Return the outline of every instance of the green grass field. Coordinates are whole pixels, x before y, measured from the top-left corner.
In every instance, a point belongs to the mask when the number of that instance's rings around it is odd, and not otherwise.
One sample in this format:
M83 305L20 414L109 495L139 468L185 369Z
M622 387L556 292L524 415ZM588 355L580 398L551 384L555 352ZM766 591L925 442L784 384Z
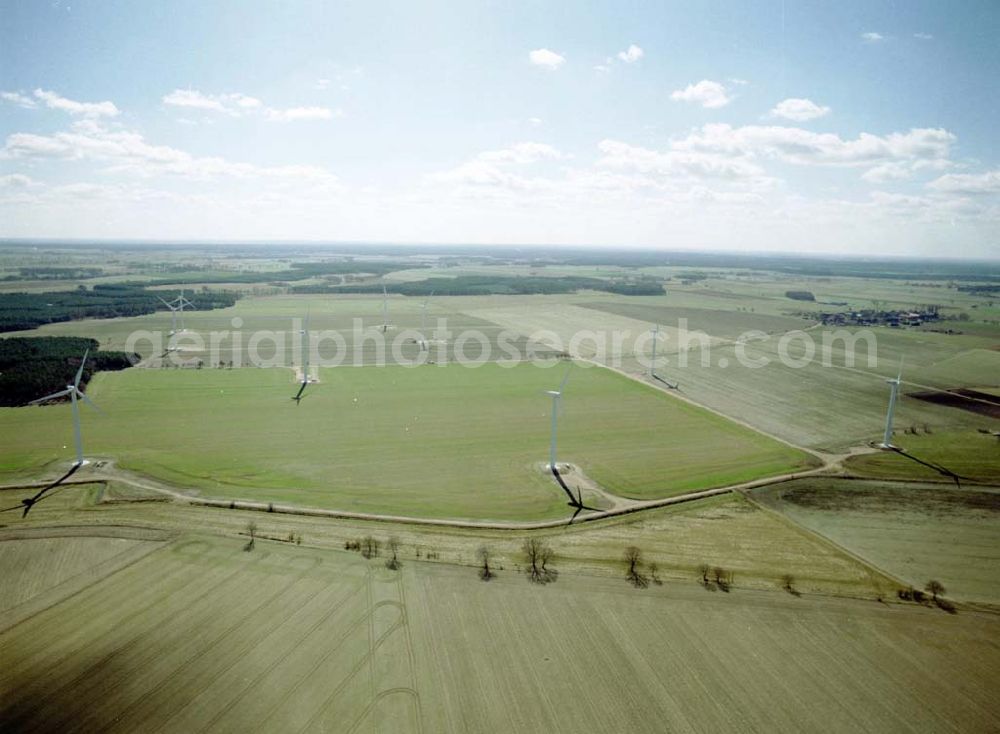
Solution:
M523 364L512 368L444 366L323 369L320 384L310 386L300 406L289 400L296 390L291 370L140 370L98 374L88 391L104 413L97 415L84 406L85 445L89 456L112 458L122 467L211 495L401 515L490 519L549 518L565 515L565 497L542 468L548 457L550 400L542 391L556 387L569 366L561 363L549 369ZM809 464L810 456L605 369L573 366L560 427L560 460L575 463L610 492L629 497L654 498L786 472ZM0 466L11 474L72 457L68 405L0 410L0 433L7 448Z
M848 470L854 473L877 478L924 479L943 481L951 481L955 475L962 479L996 483L1000 478L1000 441L994 436L969 429L964 431L951 431L939 433L911 435L897 430L892 442L903 449L903 453L881 452L851 457L846 463Z
M918 720L926 731L991 729L999 713L992 689L1000 657L983 639L996 639L997 618L971 612L950 616L933 609L745 591L707 593L695 585L667 584L637 591L621 581L564 575L546 588L531 584L520 574L505 570L487 585L468 569L406 561L400 571L388 571L380 559L261 541L248 553L240 539L185 535L0 633L0 726L3 730L196 731L498 731L593 732L686 730L798 732L804 730L903 730ZM59 556L68 559L83 539L52 532L51 543L69 545Z
M821 534L919 589L931 578L942 582L953 599L1000 604L1000 492L992 488L965 487L943 484L895 484L888 482L809 478L753 490L753 496L766 506L776 510L796 522Z

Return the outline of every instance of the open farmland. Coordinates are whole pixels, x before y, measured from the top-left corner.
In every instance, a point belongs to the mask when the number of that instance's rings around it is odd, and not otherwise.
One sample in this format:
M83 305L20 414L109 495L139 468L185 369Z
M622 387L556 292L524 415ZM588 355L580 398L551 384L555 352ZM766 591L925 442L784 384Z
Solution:
M65 485L54 492L25 518L6 516L16 537L35 538L53 532L77 536L90 530L121 538L122 529L138 525L158 528L162 532L184 532L193 527L231 538L246 532L248 522L257 522L261 536L280 539L296 536L312 547L335 549L371 534L383 541L392 535L400 540L403 559L421 559L431 555L440 563L464 566L475 565L477 547L488 544L497 567L516 568L523 562L522 541L527 536L545 541L555 549L557 566L562 572L621 579L623 548L630 543L641 549L645 563L657 563L661 578L694 584L699 578L701 565L725 568L738 588L779 590L784 576L790 573L799 592L871 599L893 594L897 585L882 573L736 494L722 495L603 520L529 531L461 527L254 512L193 506L161 496L154 502L148 493L120 482L91 481ZM0 493L10 506L32 492L12 489Z
M261 542L248 554L241 541L188 534L0 634L0 725L4 730L235 731L256 728L289 731L457 731L480 730L557 731L640 731L687 730L744 731L747 727L794 732L810 727L880 731L902 729L918 717L925 730L989 730L998 714L991 684L1000 663L996 650L981 641L997 634L997 619L973 613L950 616L936 610L743 591L710 594L694 585L664 584L638 592L620 581L567 576L543 588L508 570L486 585L469 571L409 561L397 573L354 555Z
M243 498L386 514L487 519L538 519L565 515L565 497L542 469L548 454L550 401L542 392L557 386L569 365L558 363L551 370L527 364L505 368L498 365L322 369L320 384L310 386L300 406L289 399L295 390L291 370L138 370L97 374L88 391L104 413L85 415L88 452L115 460L119 466L212 496ZM810 456L608 370L583 366L572 368L560 433L560 460L574 463L609 492L627 497L652 498L788 472L810 464ZM8 449L2 460L7 471L20 472L65 458L70 428L68 405L0 410L0 432Z
M312 363L322 360L327 364L364 365L417 361L422 357L444 362L455 357L455 338L464 332L474 332L477 336L458 345L465 357L473 361L484 356L479 334L488 346L486 357L491 360L510 358L497 345L504 327L480 317L458 311L453 298L422 299L390 296L387 313L390 329L384 336L380 333L383 300L381 296L282 296L244 297L232 307L207 311L187 311L183 317L186 332L170 337L173 321L168 310L137 317L51 323L30 331L10 332L17 336L63 336L84 334L99 341L103 349L133 350L154 365L162 364L168 348L174 348L183 363L192 364L199 359L207 366L214 366L217 359L237 365L252 364L251 353L261 363L291 366L301 360L300 330L307 315L316 353ZM518 354L549 354L552 350L511 332L506 340ZM422 337L432 339L432 353L421 355L416 340ZM450 335L440 338L435 333L441 319ZM179 287L164 292L164 296L177 295ZM421 304L428 301L425 316Z
M1000 604L1000 492L995 488L969 486L958 488L951 484L897 484L874 481L850 481L820 478L809 478L753 490L753 496L766 506L819 533L919 589L930 579L939 580L946 586L950 598Z
M994 385L1000 374L1000 352L982 352L981 339L879 329L874 331L878 347L877 361L869 366L867 352L860 348L853 364L848 363L841 343L834 343L827 365L823 364L821 334L817 334L816 355L812 361L804 360L800 349L789 349L785 363L776 338L743 346L746 358L764 366L751 368L741 365L734 345L713 346L710 351L696 348L685 355L684 365L673 355L659 372L678 382L683 393L698 402L799 445L834 450L880 438L889 391L884 379L897 373L900 357L905 356L902 395L896 410L896 428L929 425L933 431L954 430L968 431L999 424L996 420L965 411L905 397L908 391ZM975 355L965 363L969 370L960 378L944 379L934 364L959 352ZM637 362L625 360L626 369L639 374L643 369Z

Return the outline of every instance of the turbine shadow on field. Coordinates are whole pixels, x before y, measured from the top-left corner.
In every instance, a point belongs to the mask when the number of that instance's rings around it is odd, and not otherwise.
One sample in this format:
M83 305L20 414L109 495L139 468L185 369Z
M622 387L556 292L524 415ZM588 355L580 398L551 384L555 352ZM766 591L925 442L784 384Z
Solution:
M656 380L660 382L670 389L679 390L679 383L672 383L657 374L653 373L652 377Z
M913 455L902 449L895 449L896 453L910 460L932 469L942 475L951 478L955 483L957 487L961 487L961 479L968 479L953 472L949 469L940 464L923 460Z
M91 731L104 731L113 727L118 714L116 707L103 700L89 702L82 701L71 681L99 678L118 679L122 674L112 655L96 653L74 655L65 660L58 671L47 671L37 676L22 670L7 670L3 694L0 698L0 731L10 734L25 732L49 732L66 731L70 728Z
M556 467L552 466L550 470L559 485L569 498L569 506L576 508L568 524L572 524L578 515L585 509L597 512L599 509L585 505L582 500L582 491L578 489L578 493L575 497L571 490L564 481Z
M50 484L43 488L30 498L26 498L21 500L20 504L4 508L1 512L5 512L23 508L22 518L26 517L31 508L45 497L48 492L61 485L69 478L80 468L80 464L74 464L65 474Z

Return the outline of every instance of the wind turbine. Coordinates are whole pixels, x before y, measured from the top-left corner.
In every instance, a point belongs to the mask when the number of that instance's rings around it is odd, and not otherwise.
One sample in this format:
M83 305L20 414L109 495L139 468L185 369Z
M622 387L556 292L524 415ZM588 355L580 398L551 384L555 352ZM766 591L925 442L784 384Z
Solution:
M897 450L897 447L892 444L893 420L893 416L899 388L901 384L902 358L901 358L897 377L886 380L890 387L890 394L886 417L883 441L878 447L887 450Z
M382 310L383 322L379 329L386 334L389 328L388 317L388 299L386 287L383 283L383 297Z
M182 289L178 297L169 302L161 297L157 298L170 309L172 316L172 326L171 335L177 333L177 314L180 313L181 329L182 332L186 330L184 325L183 314L185 306L192 307L195 305L185 297Z
M656 344L660 339L660 324L653 324L653 355L649 361L649 374L650 378L656 377Z
M301 332L303 347L302 379L298 393L292 398L298 405L309 382L309 330L308 325L309 317L309 313L307 312Z
M649 370L649 375L650 379L655 379L663 383L668 387L675 390L679 384L671 384L670 382L656 374L655 370L656 358L656 349L659 336L659 324L655 324L651 331L653 339L652 340L652 352Z
M421 305L421 333L422 337L419 344L422 351L427 351L429 348L429 340L427 339L426 326L426 311L429 300L434 295L434 291L432 291L429 296L425 299Z
M597 508L590 507L583 504L582 497L582 491L578 489L578 493L575 497L559 473L557 462L557 419L560 408L560 401L572 369L572 363L565 373L558 390L549 390L544 392L552 398L552 416L550 446L550 458L548 467L555 479L569 499L568 504L576 509L570 521L570 525L578 514L585 509L597 511Z
M66 386L65 390L47 396L30 402L29 405L45 402L68 395L71 399L76 456L76 460L73 466L77 468L88 463L83 457L78 399L81 399L100 413L96 405L79 389L79 385L87 358L89 354L89 348L85 354L72 384Z

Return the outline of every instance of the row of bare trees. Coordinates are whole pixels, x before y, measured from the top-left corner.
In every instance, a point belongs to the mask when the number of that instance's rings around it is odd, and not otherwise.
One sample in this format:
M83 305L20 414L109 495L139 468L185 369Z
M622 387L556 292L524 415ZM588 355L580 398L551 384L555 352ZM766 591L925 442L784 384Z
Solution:
M345 550L352 550L358 552L366 559L378 558L380 550L380 542L372 536L366 536L358 540L349 540L345 542ZM399 559L399 553L401 546L400 541L394 536L390 536L385 543L385 548L389 554L385 563L386 567L392 570L397 570L403 565Z
M714 567L710 567L706 564L701 564L698 569L702 585L707 589L712 590L718 589L724 592L729 592L733 584L734 573L718 566Z
M651 562L646 565L646 572L642 571L643 559L641 550L635 546L630 546L625 549L623 558L626 565L626 579L636 588L646 588L651 581L658 585L663 584L658 575L658 564Z
M906 589L901 589L897 592L899 598L906 601L912 601L922 604L928 601L936 605L940 608L950 613L955 613L956 610L953 604L942 596L947 592L944 586L940 581L932 579L925 584L923 591L916 589L912 586ZM931 596L931 600L927 600L925 593Z
M255 542L258 535L258 527L255 521L250 520L247 524L245 534L249 536L249 540L244 547L244 551L249 552L255 549ZM286 538L271 536L264 536L266 539L273 540L301 545L302 541L302 537L290 531Z

